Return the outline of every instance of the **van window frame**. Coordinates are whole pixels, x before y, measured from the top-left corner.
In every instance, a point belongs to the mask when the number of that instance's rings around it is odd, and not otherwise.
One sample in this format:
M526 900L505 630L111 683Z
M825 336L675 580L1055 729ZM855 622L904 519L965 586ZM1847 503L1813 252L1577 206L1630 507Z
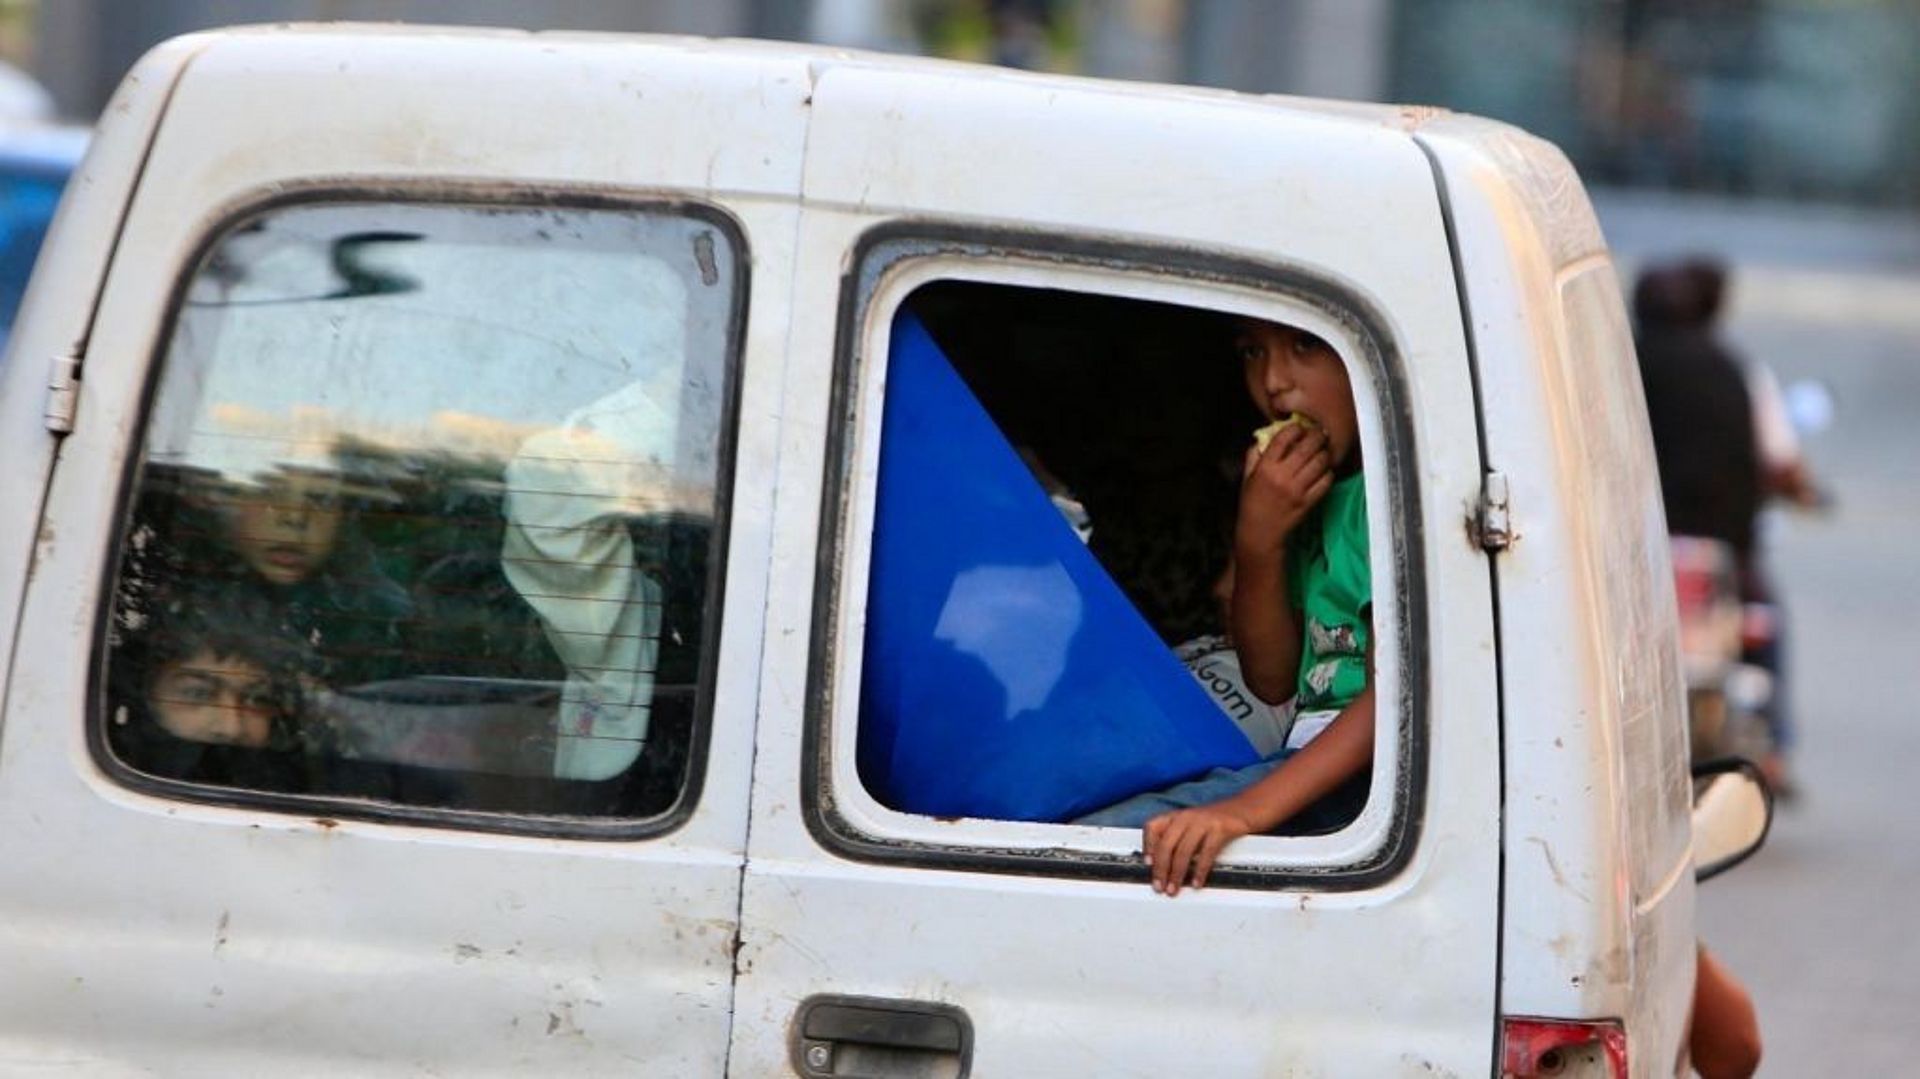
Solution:
M112 537L98 578L103 582L92 625L84 723L89 756L111 781L136 793L192 804L294 815L322 820L348 819L461 832L616 842L656 839L680 830L696 811L706 778L728 569L752 259L745 226L722 206L672 195L572 189L511 187L477 182L396 182L286 186L262 198L238 200L211 216L185 260L176 268L163 319L146 363L138 407L113 504ZM554 210L674 214L711 226L733 246L733 270L726 325L725 392L721 396L715 464L714 533L701 619L709 634L701 649L687 755L687 773L675 802L663 813L644 818L567 816L398 804L353 797L251 790L168 778L141 772L116 757L107 741L109 632L130 520L143 471L147 436L178 319L194 277L214 248L247 221L304 205L372 206L387 204L470 210Z
M858 236L842 273L836 318L801 746L801 817L820 847L858 863L1098 881L1146 881L1148 871L1139 856L1057 845L1043 849L933 843L864 831L839 809L833 787L835 688L847 549L861 409L862 329L891 269L931 258L1051 264L1123 277L1171 279L1279 295L1315 308L1351 328L1364 346L1358 359L1379 390L1395 596L1403 627L1398 636L1399 686L1394 704L1399 736L1391 814L1381 844L1360 860L1332 867L1216 865L1209 886L1340 893L1375 887L1399 875L1415 854L1425 818L1431 671L1424 644L1429 635L1424 533L1411 402L1404 356L1381 313L1353 288L1295 266L1192 249L909 218L882 223Z

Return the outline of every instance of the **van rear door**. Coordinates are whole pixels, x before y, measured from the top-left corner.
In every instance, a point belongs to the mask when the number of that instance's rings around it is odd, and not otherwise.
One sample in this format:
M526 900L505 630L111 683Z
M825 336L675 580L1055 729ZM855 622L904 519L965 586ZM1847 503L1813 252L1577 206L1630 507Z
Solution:
M6 707L0 766L0 1054L15 1065L203 1072L720 1074L726 1052L771 497L772 427L736 419L771 412L783 347L807 77L800 61L615 39L531 38L524 34L310 28L213 36L180 78L146 157L85 349L78 418L53 471Z
M1499 889L1499 746L1488 566L1460 524L1481 482L1471 384L1444 224L1428 164L1388 110L1318 111L1208 93L1107 86L974 70L853 63L824 67L814 91L786 414L732 1058L736 1072L975 1074L1487 1074L1493 1059ZM1136 831L914 814L890 807L863 781L858 753L863 660L873 655L868 600L893 332L927 287L956 283L1018 291L1038 309L1092 299L1286 320L1324 336L1347 360L1359 405L1370 512L1380 715L1371 801L1356 823L1328 836L1244 839L1215 885L1168 900L1148 890ZM966 645L980 612L950 605L938 635L1006 678L1004 722L1046 702L1081 630L1073 593L1015 589L1027 635ZM1028 405L1029 433L1065 427L1131 374L1115 369L1037 390L1069 357L1039 336L992 376ZM1176 388L1093 417L1111 426L1182 411L1204 375L1173 350ZM976 574L1050 587L1048 570L1007 564ZM951 324L991 334L994 322L960 312ZM1191 566L1190 588L1204 591L1218 566Z

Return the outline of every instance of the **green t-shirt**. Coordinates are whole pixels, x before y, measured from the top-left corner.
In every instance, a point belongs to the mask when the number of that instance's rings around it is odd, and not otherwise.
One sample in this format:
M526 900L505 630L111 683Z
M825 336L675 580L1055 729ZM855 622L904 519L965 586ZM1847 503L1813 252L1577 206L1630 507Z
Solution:
M1289 601L1303 613L1304 630L1296 699L1298 712L1343 708L1366 687L1371 587L1366 493L1363 473L1357 472L1334 483L1314 513L1291 535L1287 551Z

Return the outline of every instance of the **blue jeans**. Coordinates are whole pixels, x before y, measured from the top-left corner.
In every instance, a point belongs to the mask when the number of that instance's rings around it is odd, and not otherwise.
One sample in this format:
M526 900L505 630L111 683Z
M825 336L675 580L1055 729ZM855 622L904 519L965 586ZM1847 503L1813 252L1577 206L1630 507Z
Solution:
M1141 829L1150 819L1169 812L1218 802L1243 791L1269 775L1299 750L1283 748L1254 764L1235 769L1216 768L1198 778L1162 790L1142 793L1074 820L1075 824ZM1365 804L1371 771L1366 769L1285 822L1275 831L1294 834L1334 831L1350 822Z

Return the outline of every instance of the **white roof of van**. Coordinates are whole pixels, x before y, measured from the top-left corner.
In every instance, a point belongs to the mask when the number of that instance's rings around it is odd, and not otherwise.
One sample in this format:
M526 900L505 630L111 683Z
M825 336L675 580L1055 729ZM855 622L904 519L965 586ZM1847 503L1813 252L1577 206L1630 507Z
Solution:
M717 53L744 58L760 56L808 60L816 75L828 67L845 66L923 73L969 74L975 77L1064 87L1093 88L1166 100L1222 100L1284 109L1315 116L1410 132L1436 118L1451 115L1449 110L1431 106L1370 103L1275 94L1258 94L1214 88L1030 71L974 62L890 53L808 43L736 38L560 30L532 30L431 24L336 22L294 22L290 23L243 25L210 32L213 36L236 37L267 35L417 37L488 40L521 37L536 45L560 47L575 43L599 47L621 44L694 53Z

